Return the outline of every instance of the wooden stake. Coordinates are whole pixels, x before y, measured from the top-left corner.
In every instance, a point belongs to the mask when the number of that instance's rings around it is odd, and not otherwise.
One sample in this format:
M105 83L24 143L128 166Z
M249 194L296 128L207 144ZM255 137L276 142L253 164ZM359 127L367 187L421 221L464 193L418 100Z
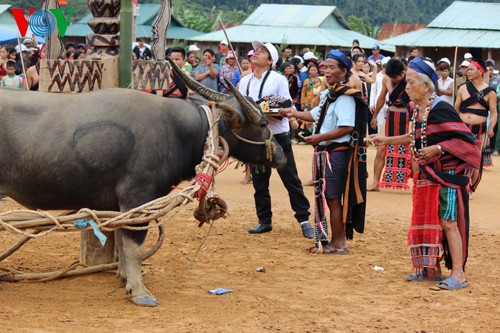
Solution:
M456 46L455 49L454 60L453 65L454 75L453 79L454 79L453 85L452 96L452 100L453 106L455 102L456 84L456 79L457 67L456 69L457 62L457 58L458 46Z
M235 56L236 59L236 63L241 74L243 73L242 69L240 66L240 65L237 53L235 52L231 42L230 41L228 37L227 32L225 28L225 26L223 22L220 17L218 17L222 27L224 33L227 41L228 41L229 46L231 50Z

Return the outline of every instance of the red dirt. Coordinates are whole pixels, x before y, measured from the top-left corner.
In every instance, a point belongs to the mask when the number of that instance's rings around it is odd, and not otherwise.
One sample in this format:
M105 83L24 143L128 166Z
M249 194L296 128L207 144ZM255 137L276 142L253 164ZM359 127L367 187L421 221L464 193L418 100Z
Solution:
M162 247L143 267L146 285L163 304L155 308L138 307L125 300L123 288L111 273L102 273L42 283L2 283L0 311L2 315L2 331L9 332L377 332L496 332L500 331L499 247L500 243L496 205L499 197L500 172L498 167L485 170L482 182L471 203L471 241L467 275L470 285L462 290L454 292L429 290L431 283L409 283L403 277L412 272L405 238L411 210L411 192L385 190L369 194L365 235L356 234L349 255L311 255L305 250L313 245L311 240L304 239L290 209L287 193L276 174L272 178L274 229L270 234L250 235L246 230L256 224L252 185L239 185L243 171L230 168L217 177L216 189L229 206L230 217L216 221L192 269L187 269L209 227L198 228L192 215L193 205L188 206L167 223L167 237ZM19 251L1 263L0 266L27 271L44 271L63 268L79 257L79 233L54 233L46 237L31 241ZM300 176L304 182L310 178L311 146L294 146ZM0 251L13 244L20 237L3 231L0 235ZM232 293L219 296L211 295L206 291L217 287L233 289ZM0 201L1 211L19 208L10 198ZM312 187L305 187L309 200L313 198ZM370 174L375 151L370 149ZM155 239L155 231L148 239L149 246ZM255 272L260 266L265 267L266 273ZM375 265L384 267L384 271L374 271ZM496 157L493 161L500 166L500 158Z

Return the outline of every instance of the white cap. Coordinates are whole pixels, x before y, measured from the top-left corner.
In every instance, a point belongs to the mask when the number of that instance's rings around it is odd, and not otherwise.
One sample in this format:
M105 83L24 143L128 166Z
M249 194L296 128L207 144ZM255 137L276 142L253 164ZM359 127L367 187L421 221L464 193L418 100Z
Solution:
M464 55L464 59L468 59L473 58L472 54L471 53L467 53Z
M223 40L219 43L222 45L223 44L227 46L228 46L228 42L225 40Z
M451 63L449 59L445 57L443 58L441 58L437 63L439 64L443 62L449 64L447 65L451 65Z
M382 66L386 65L391 58L392 57L385 56L387 57L382 58L381 63Z
M468 67L470 64L470 62L465 60L461 63L460 67Z
M304 60L317 59L317 58L312 51L308 51L310 52L306 52L303 57L304 57Z
M189 46L188 51L198 51L200 50L197 46L196 44L193 44Z
M20 48L21 50L21 52L28 51L28 48L24 45L20 44L22 45L17 45L15 48L16 52L19 53L20 53Z
M305 63L304 62L304 60L301 56L297 55L294 55L293 58L295 58L299 59L301 64Z
M253 47L256 51L259 47L263 47L262 46L266 48L270 54L273 62L272 65L275 66L278 60L278 52L276 48L273 44L269 43L266 43L264 44L258 41L253 41L252 44Z

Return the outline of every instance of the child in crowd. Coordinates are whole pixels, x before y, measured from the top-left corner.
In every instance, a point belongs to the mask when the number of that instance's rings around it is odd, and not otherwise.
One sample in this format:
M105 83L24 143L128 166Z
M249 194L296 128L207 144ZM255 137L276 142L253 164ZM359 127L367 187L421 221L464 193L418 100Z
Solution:
M6 75L2 78L1 85L2 88L17 89L23 89L24 83L24 79L22 75L16 75L15 73L16 69L16 65L15 61L11 60L8 60L6 64Z

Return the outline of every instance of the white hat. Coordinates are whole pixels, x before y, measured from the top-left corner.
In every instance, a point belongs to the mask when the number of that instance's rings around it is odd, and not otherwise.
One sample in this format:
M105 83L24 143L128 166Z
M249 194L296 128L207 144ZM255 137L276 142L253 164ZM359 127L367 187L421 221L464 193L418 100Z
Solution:
M437 64L444 63L442 62L449 64L447 65L451 65L451 63L449 59L445 57L443 58L441 58L437 63Z
M223 40L219 43L222 45L223 44L227 46L228 46L228 42L225 40Z
M300 56L298 55L294 55L293 58L299 59L301 64L305 63L304 62L304 59Z
M27 44L25 43L33 44L33 41L29 38L25 38L24 40L23 38L22 44Z
M472 54L471 53L467 53L464 55L464 59L468 59L473 58Z
M303 57L304 57L305 62L306 61L312 59L317 59L317 58L312 51L308 51L310 52L306 52Z
M16 52L19 53L20 53L20 48L22 53L23 52L28 51L28 48L24 45L20 44L22 45L17 45L15 48Z
M273 62L272 65L275 66L278 60L278 52L275 46L274 45L270 43L266 43L264 44L258 41L253 41L252 44L253 48L256 50L260 47L264 47L267 49L271 56Z
M385 56L387 57L382 58L381 63L382 66L386 65L391 58L392 57Z
M234 59L236 58L234 53L232 51L228 51L225 57L225 59L232 59L230 58Z
M468 67L470 64L470 62L465 60L461 63L460 67Z
M193 44L189 46L188 51L198 51L200 50L197 46L196 44Z

